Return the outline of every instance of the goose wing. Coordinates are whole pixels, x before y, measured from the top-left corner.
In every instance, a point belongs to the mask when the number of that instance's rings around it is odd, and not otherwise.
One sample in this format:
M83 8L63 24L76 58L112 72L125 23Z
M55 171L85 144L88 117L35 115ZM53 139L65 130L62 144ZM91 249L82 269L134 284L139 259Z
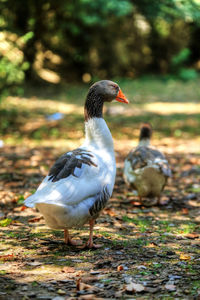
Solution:
M101 192L104 186L110 182L105 182L105 180L108 170L102 161L93 153L85 149L78 148L61 156L55 163L50 170L49 174L44 179L38 188L35 194L29 197L25 201L25 206L34 207L36 203L43 203L54 204L62 206L66 205L75 205L88 198L94 197Z

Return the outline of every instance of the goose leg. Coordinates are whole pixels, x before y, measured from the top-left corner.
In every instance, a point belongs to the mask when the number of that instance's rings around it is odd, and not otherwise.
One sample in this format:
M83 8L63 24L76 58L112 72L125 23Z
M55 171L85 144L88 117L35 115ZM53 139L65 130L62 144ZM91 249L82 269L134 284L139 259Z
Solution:
M73 240L71 238L69 234L69 232L66 228L64 231L64 238L65 244L74 245L75 246L83 244L82 243L81 241Z
M89 249L94 248L99 248L103 246L99 244L94 244L93 241L93 228L95 223L95 219L94 221L93 219L89 221L90 228L90 232L88 242L81 248L91 248Z

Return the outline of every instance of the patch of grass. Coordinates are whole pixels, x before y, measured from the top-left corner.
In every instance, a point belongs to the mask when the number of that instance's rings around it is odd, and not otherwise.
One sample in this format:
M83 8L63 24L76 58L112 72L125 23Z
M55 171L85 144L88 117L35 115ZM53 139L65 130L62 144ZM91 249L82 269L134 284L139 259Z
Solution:
M94 230L95 234L100 233L102 236L107 237L112 237L112 234L104 231L100 231L100 232L95 230L95 232Z
M12 222L13 220L9 218L5 218L7 219L4 219L0 221L0 225L1 227L5 227L9 226Z
M88 85L76 84L71 84L58 88L49 87L44 89L46 93L41 89L37 89L27 86L26 99L20 102L20 99L7 99L0 112L0 119L2 116L2 127L0 130L5 136L5 141L7 138L12 145L18 142L25 137L39 143L46 139L64 139L75 140L83 137L83 117L82 112L75 110L84 104L84 99L87 92ZM174 136L175 138L186 137L193 137L197 135L200 124L199 112L193 111L190 115L188 111L181 113L178 109L166 115L161 114L147 109L146 104L150 104L156 102L163 102L163 106L176 102L178 107L179 102L183 106L190 102L196 103L200 96L198 87L199 85L199 79L186 83L174 79L164 80L159 77L148 77L131 80L125 78L117 80L124 92L130 100L130 108L137 107L141 112L135 115L118 114L118 116L106 115L106 119L114 137L120 139L128 138L131 139L138 137L134 130L139 128L141 122L150 122L155 130L157 137L166 136ZM59 111L58 104L66 106L69 104L75 105L74 110L67 114L52 127L46 117L48 115ZM39 119L38 125L35 130L29 129L24 130L24 124ZM34 102L38 102L39 106L33 105L31 97L35 97ZM51 101L52 106L46 101Z
M106 279L102 279L99 281L105 284L110 284L108 283L112 282L112 279L110 279L104 278Z
M163 267L162 266L162 264L158 263L152 263L152 265L151 266L156 269Z
M185 224L181 224L180 227L181 228L176 228L174 229L176 233L185 234L191 233L194 232L195 228L196 228L196 224L194 223L189 223Z
M24 199L25 200L23 195L19 195L17 202L19 205L20 203L20 205L24 203Z
M51 234L57 237L62 238L64 237L63 231L61 230L51 230L51 232L50 230Z
M187 190L189 192L196 193L200 193L200 187L195 187L197 188L194 187L192 187Z
M122 216L122 220L125 222L130 223L134 223L138 228L141 232L145 232L149 227L151 223L151 221L147 219L143 218L137 219L139 218L131 218L127 216Z
M134 243L138 246L144 246L148 245L149 242L143 238L138 238L134 240Z
M57 251L51 254L55 255L53 256L56 257L63 256L63 251Z
M150 271L143 270L139 272L140 275L145 276L151 275L153 273Z
M5 233L7 236L12 238L15 239L15 238L18 239L26 238L28 233L27 232L22 230L23 231L13 231L5 232Z
M39 285L37 281L34 281L30 284L34 287L37 287Z
M198 280L194 280L196 281L191 282L192 288L192 294L196 294L196 291L199 290L200 290L200 281Z

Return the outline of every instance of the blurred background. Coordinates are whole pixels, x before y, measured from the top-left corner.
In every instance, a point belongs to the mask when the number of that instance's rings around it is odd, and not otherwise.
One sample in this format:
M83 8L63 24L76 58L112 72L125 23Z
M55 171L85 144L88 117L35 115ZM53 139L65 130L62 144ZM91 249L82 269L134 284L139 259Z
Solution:
M67 139L79 142L83 135L83 123L82 108L88 87L95 81L102 79L113 79L118 83L131 102L129 109L118 105L106 109L107 120L115 138L131 140L137 138L139 125L143 121L150 121L155 129L155 135L158 139L170 137L192 139L198 139L200 120L200 89L200 0L194 0L134 0L100 0L96 1L84 0L41 0L0 0L0 95L1 107L0 114L1 118L0 131L2 135L2 143L13 144L24 141L41 143L46 139Z

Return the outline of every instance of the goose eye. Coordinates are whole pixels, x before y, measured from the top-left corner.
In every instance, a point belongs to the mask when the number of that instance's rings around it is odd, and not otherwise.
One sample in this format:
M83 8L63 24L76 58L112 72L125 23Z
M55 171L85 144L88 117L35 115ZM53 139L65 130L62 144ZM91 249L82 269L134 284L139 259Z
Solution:
M111 84L111 88L112 86L117 92L118 90L118 86L113 84Z

